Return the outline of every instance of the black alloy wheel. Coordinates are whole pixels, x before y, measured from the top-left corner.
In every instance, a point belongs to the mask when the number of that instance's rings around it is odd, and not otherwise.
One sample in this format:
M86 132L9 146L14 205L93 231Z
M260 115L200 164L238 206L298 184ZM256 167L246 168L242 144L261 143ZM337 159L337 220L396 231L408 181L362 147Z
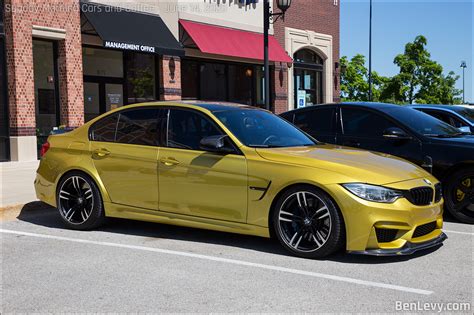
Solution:
M99 191L95 183L87 176L79 172L74 172L66 175L59 183L57 193L57 207L63 220L69 228L80 230L87 230L95 228L99 226L103 223L105 217L103 209L102 199Z
M446 208L456 219L464 223L474 224L474 169L466 169L455 172L448 180L445 189L444 193Z
M333 201L323 192L311 186L298 186L287 191L280 197L275 206L272 219L274 232L282 245L289 251L298 256L308 258L319 258L327 256L333 253L339 249L343 243L344 233L343 221L340 214Z

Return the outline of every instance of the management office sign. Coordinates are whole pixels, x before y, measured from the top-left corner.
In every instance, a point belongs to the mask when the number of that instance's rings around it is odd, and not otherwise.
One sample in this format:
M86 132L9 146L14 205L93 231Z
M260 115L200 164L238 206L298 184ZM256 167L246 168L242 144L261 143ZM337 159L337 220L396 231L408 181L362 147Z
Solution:
M155 53L156 49L155 47L151 46L142 45L136 44L132 44L119 42L109 41L104 41L104 47L109 48L135 51L151 53Z

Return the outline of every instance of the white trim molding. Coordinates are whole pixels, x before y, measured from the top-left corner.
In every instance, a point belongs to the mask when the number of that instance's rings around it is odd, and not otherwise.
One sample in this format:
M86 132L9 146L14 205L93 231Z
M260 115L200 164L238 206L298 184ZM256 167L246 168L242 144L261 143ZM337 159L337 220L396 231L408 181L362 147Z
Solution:
M64 40L66 37L66 30L62 29L49 27L33 25L32 28L32 33L33 37L49 39L54 40Z
M312 31L285 27L285 49L291 57L296 51L303 49L309 49L315 52L324 60L323 81L323 103L333 103L333 97L334 86L333 78L333 37L330 35L318 33ZM288 109L294 109L294 67L291 67L288 71Z

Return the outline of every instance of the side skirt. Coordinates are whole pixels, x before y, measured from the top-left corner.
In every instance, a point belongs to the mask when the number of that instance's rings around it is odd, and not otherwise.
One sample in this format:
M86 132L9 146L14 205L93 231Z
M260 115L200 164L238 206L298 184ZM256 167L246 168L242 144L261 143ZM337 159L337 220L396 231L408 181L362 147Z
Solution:
M138 208L106 202L104 204L106 217L110 217L127 219L165 224L218 231L257 236L268 238L270 238L269 228L264 227L227 221L223 221L199 217L188 216L184 215Z

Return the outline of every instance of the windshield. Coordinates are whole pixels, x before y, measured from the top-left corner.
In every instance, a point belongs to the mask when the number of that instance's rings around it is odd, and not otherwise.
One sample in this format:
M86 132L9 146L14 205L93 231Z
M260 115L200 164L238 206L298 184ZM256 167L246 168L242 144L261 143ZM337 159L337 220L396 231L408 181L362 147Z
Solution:
M274 147L284 147L311 146L317 143L295 127L279 117L266 111L251 109L238 110L229 110L214 112L214 115L245 145L251 147L261 147L265 148Z
M429 115L419 111L413 109L402 107L397 108L393 108L386 110L386 113L393 117L413 130L421 134L426 136L439 137L452 137L457 136L461 134L459 130Z
M453 106L454 110L460 115L467 119L468 120L472 123L474 123L474 109L458 107Z

